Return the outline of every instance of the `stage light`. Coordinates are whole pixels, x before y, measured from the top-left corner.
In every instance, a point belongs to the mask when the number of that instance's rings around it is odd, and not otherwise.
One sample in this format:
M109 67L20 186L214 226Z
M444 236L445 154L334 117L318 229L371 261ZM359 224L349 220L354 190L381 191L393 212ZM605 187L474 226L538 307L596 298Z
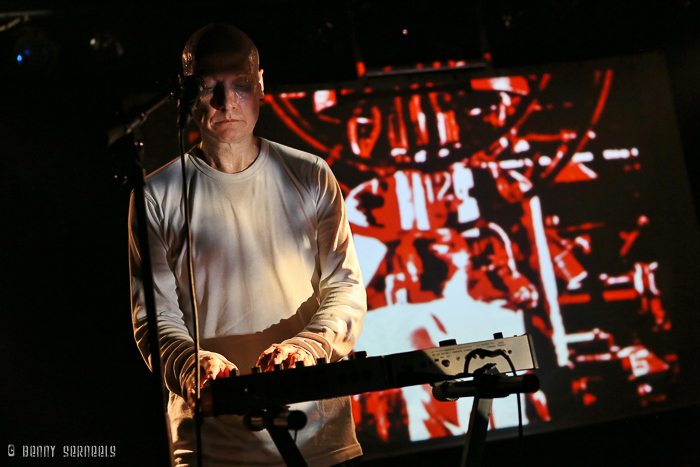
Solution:
M13 55L15 58L17 66L26 72L33 73L45 73L52 69L57 60L60 50L57 44L45 35L43 31L35 27L28 27L21 32L13 48Z

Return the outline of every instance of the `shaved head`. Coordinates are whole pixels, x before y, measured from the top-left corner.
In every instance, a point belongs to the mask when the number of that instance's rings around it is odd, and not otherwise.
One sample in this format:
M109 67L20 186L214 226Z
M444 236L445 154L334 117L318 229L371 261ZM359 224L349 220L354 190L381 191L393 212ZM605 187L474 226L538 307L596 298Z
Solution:
M234 71L251 66L256 72L259 68L258 50L250 38L242 31L235 27L222 23L212 23L200 29L191 36L184 48L182 58L184 76L195 75L201 76L214 73Z

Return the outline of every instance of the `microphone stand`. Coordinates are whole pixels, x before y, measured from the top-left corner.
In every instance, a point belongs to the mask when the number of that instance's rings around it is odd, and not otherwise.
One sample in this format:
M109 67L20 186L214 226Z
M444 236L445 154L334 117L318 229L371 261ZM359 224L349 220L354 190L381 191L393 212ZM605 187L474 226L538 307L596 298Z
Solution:
M499 373L494 364L488 364L473 373L473 380L467 381L454 381L434 384L432 391L433 397L440 401L454 401L461 397L474 397L472 409L461 462L461 467L481 467L485 441L492 407L493 398L502 398L511 394L530 393L539 390L539 380L536 375L530 374L519 376L509 376Z
M170 447L171 441L166 407L167 395L162 368L156 312L156 305L148 236L146 207L144 194L145 180L145 170L141 164L143 157L143 143L134 139L132 131L142 125L148 116L159 107L172 99L174 93L168 92L159 95L150 100L136 112L130 113L131 117L124 123L113 126L107 133L108 147L122 156L124 175L125 182L133 188L133 195L137 226L137 235L142 263L141 270L147 319L151 369L153 374L153 396L156 402L155 406L161 408L160 413L165 424L161 425L165 432L161 431L160 436L165 435L168 440L168 453L162 452L158 454L159 464L166 465L173 465L173 461Z
M169 101L174 98L174 91L172 92L164 92L155 96L137 110L129 113L125 123L121 123L113 126L107 133L107 143L110 148L119 140L125 136L131 135L133 131L144 123L149 115L158 108ZM141 155L139 154L136 159L140 160ZM137 166L140 167L137 160Z
M305 461L289 431L301 429L306 425L307 418L303 411L288 411L288 407L273 406L265 409L253 410L244 416L244 425L252 431L261 431L265 428L271 437L286 465L290 467L308 467Z

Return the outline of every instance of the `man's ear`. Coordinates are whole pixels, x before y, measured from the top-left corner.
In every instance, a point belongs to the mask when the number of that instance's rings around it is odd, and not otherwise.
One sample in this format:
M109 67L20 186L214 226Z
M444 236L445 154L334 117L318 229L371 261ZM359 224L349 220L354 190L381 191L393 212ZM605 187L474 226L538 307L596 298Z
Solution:
M264 97L264 87L263 74L264 70L262 69L261 68L258 72L258 81L260 85L261 97L261 98Z

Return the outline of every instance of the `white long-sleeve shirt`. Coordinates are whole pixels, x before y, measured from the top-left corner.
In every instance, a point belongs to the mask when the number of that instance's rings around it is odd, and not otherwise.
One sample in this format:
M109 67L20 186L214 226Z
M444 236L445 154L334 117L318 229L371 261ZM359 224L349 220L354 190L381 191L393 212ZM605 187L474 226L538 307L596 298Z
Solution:
M262 139L259 155L250 167L236 174L220 173L195 156L186 155L188 191L190 196L194 273L200 324L201 349L222 354L243 372L248 374L262 351L274 343L291 343L304 347L316 357L336 362L350 351L360 333L366 308L366 297L340 189L326 162L316 156ZM171 424L176 457L183 466L190 459L193 448L193 420L183 397L184 383L194 366L193 328L188 283L184 210L181 200L182 173L178 159L149 176L145 190L151 254L165 382L171 392L168 413ZM351 416L350 401L348 397L292 405L307 414L308 425L298 433L297 443L309 466L328 466L361 455ZM241 417L231 415L205 419L202 430L205 465L284 465L267 432L251 432L242 425ZM133 205L130 220L130 259L133 321L137 345L148 363L150 357Z

